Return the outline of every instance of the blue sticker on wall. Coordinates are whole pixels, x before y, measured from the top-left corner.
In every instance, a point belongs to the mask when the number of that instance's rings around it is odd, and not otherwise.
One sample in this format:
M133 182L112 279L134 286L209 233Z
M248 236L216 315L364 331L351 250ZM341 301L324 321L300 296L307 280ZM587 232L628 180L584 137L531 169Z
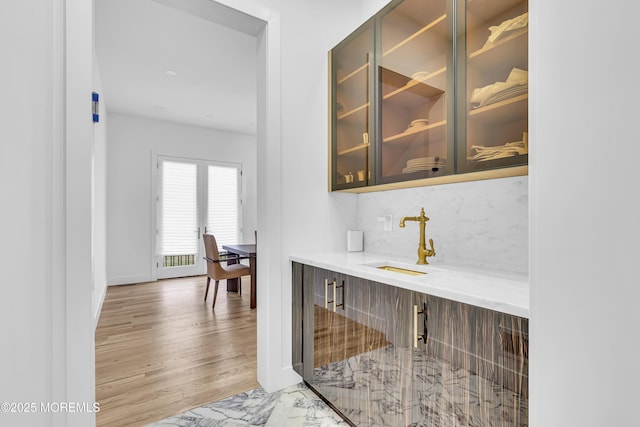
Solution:
M92 92L92 112L93 120L94 124L99 122L99 94L95 92Z

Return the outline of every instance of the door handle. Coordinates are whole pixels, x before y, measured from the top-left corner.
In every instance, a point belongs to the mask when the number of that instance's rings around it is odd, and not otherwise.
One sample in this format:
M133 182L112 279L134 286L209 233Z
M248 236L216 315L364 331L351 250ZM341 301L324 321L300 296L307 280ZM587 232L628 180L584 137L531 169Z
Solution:
M332 282L333 299L329 301L329 280L325 278L325 309L329 309L329 304L332 304L332 312L336 312L338 306L344 306L344 298L342 304L337 304L337 288L343 288L344 285L338 286L335 278ZM343 299L344 297L344 291L343 293Z
M342 283L339 287L335 279L333 282L333 311L335 312L337 311L337 307L342 307L343 311L345 307L344 292L345 287L344 282L343 280ZM338 287L342 289L342 300L341 304L337 304L337 291Z
M424 304L423 310L419 311L418 309L418 305L414 305L413 314L413 328L414 348L418 348L418 341L423 340L426 345L427 339L427 313L426 304ZM423 313L425 317L424 320L424 333L421 335L418 334L418 315Z
M324 307L326 309L328 309L328 303L329 305L328 296L328 289L329 285L328 283L328 279L325 279L325 295L324 302L325 300Z

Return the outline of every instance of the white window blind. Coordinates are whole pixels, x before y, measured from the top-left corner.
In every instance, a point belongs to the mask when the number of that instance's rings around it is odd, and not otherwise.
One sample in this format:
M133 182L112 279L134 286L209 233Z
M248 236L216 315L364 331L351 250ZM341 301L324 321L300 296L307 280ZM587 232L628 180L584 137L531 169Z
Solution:
M197 173L197 165L192 163L185 163L164 161L163 166L161 202L162 227L161 256L195 255L197 252L198 236Z
M215 236L219 249L222 249L222 245L239 243L239 197L238 193L239 181L239 168L235 166L208 165L208 213L207 218L208 228L208 232Z

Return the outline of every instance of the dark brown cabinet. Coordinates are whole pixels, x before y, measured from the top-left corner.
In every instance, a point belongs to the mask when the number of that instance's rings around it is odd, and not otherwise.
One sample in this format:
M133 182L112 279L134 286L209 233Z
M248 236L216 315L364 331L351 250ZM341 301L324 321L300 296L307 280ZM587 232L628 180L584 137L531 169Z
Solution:
M308 385L325 399L351 423L360 426L401 426L454 425L477 426L528 426L528 320L523 318L293 262L294 367Z

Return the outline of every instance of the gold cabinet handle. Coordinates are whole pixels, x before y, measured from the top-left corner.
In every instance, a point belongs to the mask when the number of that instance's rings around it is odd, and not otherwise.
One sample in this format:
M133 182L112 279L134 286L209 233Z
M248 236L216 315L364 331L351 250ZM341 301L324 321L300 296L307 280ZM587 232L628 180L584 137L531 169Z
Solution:
M333 312L336 312L337 305L336 307L337 301L337 283L335 279L334 278L333 285Z
M419 336L418 331L418 315L421 314L425 314L426 316L426 306L424 310L419 311L418 309L418 305L414 305L413 316L413 321L414 343L414 348L418 348L418 341L423 339L426 344L426 329L424 334Z
M418 324L418 309L417 305L414 305L413 316L413 329L414 335L413 333L414 343L414 348L417 348L418 344L418 334L417 330Z
M335 312L337 311L337 307L342 307L343 311L345 307L344 290L345 286L344 285L344 280L341 285L338 286L336 280L334 280L333 285L333 311ZM342 289L342 302L339 304L337 304L337 291L338 287Z
M328 296L329 290L329 283L328 279L325 279L325 309L329 309L329 304L333 304L332 309L335 313L336 311L336 299L337 301L336 294L336 285L337 287L336 279L334 279L332 283L333 287L333 299L331 300L327 299L330 297Z
M324 307L326 309L328 309L328 279L325 279L325 290Z

